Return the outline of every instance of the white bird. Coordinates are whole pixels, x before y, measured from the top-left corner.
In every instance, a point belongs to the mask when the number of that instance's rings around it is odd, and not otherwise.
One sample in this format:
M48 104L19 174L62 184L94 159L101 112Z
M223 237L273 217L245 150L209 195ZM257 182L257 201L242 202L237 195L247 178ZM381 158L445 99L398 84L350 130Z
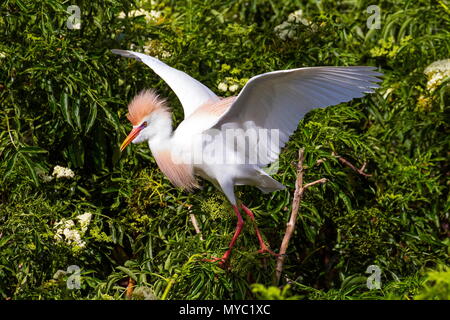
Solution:
M227 261L244 224L239 208L254 221L254 214L243 204L238 205L234 190L235 185L248 185L257 187L264 192L271 192L285 188L282 184L270 177L262 168L277 160L281 150L296 129L300 120L312 109L335 105L361 97L377 88L378 76L383 75L371 67L362 66L348 67L310 67L270 72L252 77L236 97L220 98L204 85L183 72L170 67L157 59L141 53L114 49L113 53L138 60L146 64L171 87L181 102L185 118L173 132L172 119L165 100L160 99L153 90L143 90L130 102L128 118L134 127L120 147L121 151L131 142L136 143L147 142L160 169L175 186L190 190L198 187L196 175L211 182L229 199L238 220L236 230L227 250L222 257L207 261L218 261L222 267ZM275 253L267 247L255 223L256 233L260 246L259 252ZM236 141L243 137L247 140L243 142Z

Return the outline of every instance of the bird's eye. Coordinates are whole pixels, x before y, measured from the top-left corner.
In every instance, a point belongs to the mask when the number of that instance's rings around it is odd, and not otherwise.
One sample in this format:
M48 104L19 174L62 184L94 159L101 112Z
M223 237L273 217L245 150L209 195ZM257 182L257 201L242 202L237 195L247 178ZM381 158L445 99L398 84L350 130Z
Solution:
M147 127L147 122L145 121L140 125L143 127Z

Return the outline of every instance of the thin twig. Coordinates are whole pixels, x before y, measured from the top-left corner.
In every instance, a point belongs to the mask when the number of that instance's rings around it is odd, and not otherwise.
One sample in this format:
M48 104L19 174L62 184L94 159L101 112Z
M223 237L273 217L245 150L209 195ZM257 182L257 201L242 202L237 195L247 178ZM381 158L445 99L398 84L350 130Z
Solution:
M200 234L200 240L203 240L202 234L200 229L196 218L194 214L191 213L190 216L191 221L197 234Z
M368 174L364 172L365 169L367 164L365 161L360 169L357 168L351 163L343 157L338 155L334 152L332 152L332 155L338 158L339 161L344 165L350 168L359 174L363 176L368 177L373 176L370 174Z
M318 160L317 160L315 164L315 165L319 165L325 162L326 161L328 160L326 158L322 158Z
M303 194L306 189L313 186L317 184L321 184L325 183L328 179L323 178L307 184L303 186L303 176L304 168L303 164L304 160L304 149L299 149L299 158L297 168L297 177L296 181L291 215L289 221L287 225L286 231L280 248L279 255L277 259L276 274L276 283L278 284L280 279L287 250L290 240L294 232L299 209Z
M328 181L327 180L326 178L322 178L322 179L317 180L313 182L306 184L303 186L303 190L307 189L308 188L317 184L322 184Z

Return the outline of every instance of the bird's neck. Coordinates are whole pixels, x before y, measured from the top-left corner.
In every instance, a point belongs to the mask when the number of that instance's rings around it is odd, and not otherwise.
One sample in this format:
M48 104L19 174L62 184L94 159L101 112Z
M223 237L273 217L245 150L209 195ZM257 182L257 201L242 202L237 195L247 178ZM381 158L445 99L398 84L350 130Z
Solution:
M153 155L162 151L166 151L170 150L171 146L172 130L172 122L170 114L169 116L164 116L158 117L153 120L154 134L148 139L148 143Z
M172 128L171 117L168 121L159 121L155 124L153 123L156 129L155 133L148 141L152 154L156 161L159 168L175 186L183 188L187 190L192 190L199 187L194 174L192 165L183 162L174 155L172 145Z

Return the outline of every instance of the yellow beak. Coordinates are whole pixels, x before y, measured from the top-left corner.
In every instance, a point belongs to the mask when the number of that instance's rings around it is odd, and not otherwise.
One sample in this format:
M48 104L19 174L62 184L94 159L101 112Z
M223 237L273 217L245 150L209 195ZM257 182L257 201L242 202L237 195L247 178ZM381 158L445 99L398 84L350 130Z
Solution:
M125 139L120 147L120 150L121 152L133 141L143 128L144 127L138 126L140 127L133 128L131 132L129 134Z

